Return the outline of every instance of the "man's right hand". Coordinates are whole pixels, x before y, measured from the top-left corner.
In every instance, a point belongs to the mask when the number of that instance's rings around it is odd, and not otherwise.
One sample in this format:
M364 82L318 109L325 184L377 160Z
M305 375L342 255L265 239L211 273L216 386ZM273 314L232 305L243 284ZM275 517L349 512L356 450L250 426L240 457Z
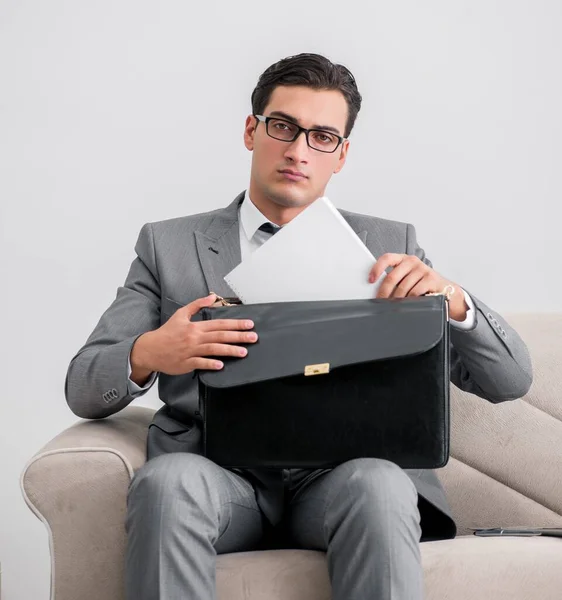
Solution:
M207 297L199 299L177 310L169 320L159 328L139 336L133 346L131 354L131 380L141 386L145 384L153 371L171 375L181 375L189 373L196 369L218 370L224 366L222 362L209 357L220 356L243 358L247 353L247 349L236 344L248 344L257 342L257 333L248 331L255 325L252 321L236 319L221 319L206 321L192 322L191 319L201 308L210 307L216 302L216 296L212 294Z

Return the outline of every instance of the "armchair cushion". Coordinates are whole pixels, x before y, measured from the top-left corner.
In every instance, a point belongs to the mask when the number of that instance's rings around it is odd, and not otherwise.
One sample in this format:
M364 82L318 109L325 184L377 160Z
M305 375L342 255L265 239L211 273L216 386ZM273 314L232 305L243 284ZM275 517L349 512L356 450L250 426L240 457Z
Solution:
M527 600L534 597L543 600L558 600L562 584L562 539L552 538L479 538L466 536L450 540L422 543L421 548L426 600L472 600L476 598L488 598L496 600ZM219 556L217 563L217 600L331 600L330 588L325 553L305 550L277 550L235 553Z

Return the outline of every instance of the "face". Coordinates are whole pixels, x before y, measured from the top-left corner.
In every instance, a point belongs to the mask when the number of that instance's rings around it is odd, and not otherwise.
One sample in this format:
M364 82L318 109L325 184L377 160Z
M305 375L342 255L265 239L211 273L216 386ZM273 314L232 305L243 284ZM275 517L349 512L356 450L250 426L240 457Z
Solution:
M247 149L253 152L249 193L252 200L263 214L281 226L289 221L317 199L325 194L325 190L332 175L342 170L350 143L346 140L332 153L324 153L309 147L303 131L293 143L274 139L267 134L265 123L257 121L255 117L249 116L246 121L244 140ZM273 92L269 102L263 112L263 116L273 116L294 122L304 128L324 129L343 137L349 109L343 94L336 90L315 90L301 86L278 86ZM304 174L302 177L291 177L280 172L287 169Z

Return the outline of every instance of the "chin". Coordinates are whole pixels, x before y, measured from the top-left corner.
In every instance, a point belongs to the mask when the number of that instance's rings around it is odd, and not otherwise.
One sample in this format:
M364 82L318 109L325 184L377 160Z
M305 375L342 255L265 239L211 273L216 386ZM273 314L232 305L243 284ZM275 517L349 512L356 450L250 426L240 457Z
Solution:
M292 208L304 206L310 204L315 198L311 198L310 192L307 190L294 188L284 185L276 186L270 189L268 194L272 202L281 206L288 208Z

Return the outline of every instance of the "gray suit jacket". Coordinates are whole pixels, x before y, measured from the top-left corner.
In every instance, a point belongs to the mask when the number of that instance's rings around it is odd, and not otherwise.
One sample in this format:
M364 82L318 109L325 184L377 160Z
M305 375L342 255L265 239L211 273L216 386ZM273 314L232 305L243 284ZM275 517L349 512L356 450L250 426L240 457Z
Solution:
M147 224L142 227L135 249L137 256L132 264L124 285L118 288L116 298L103 315L89 338L70 363L65 388L67 402L75 414L84 418L103 418L124 408L133 400L128 392L127 362L133 344L140 334L159 327L180 307L213 291L222 296L235 296L222 278L240 262L238 207L244 196L243 191L228 207L206 213ZM532 379L532 366L526 346L519 336L501 316L471 294L476 308L476 326L469 332L451 328L451 382L462 389L494 403L522 397L529 389ZM191 374L180 376L159 374L159 396L165 404L156 414L148 435L148 458L174 451L200 452L201 429L198 408L197 380ZM341 211L344 217L376 258L387 252L413 254L431 266L422 249L418 246L414 227L409 224ZM407 472L418 489L422 511L422 527L426 538L454 537L455 529L443 490L433 470L416 470ZM272 491L280 482L277 470L254 471L258 500L271 521L275 521L281 509Z

